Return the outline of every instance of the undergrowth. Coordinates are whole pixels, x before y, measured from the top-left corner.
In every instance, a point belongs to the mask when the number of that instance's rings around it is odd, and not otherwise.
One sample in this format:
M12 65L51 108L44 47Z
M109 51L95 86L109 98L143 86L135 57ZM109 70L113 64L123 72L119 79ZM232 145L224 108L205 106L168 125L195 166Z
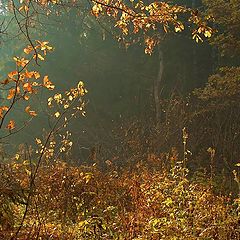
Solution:
M111 166L108 171L102 172L96 166L71 166L64 162L60 161L39 168L35 181L30 201L27 200L33 165L28 161L18 160L0 167L0 239L19 239L23 240L32 239L121 239L207 239L231 240L240 239L240 229L239 225L240 219L239 211L240 201L227 196L218 196L214 194L211 185L202 184L188 180L186 169L182 168L181 163L175 163L170 170L163 169L159 170L154 170L143 164L139 164L134 169L118 171ZM16 238L16 231L22 223L22 228ZM24 222L22 222L26 207L28 208Z

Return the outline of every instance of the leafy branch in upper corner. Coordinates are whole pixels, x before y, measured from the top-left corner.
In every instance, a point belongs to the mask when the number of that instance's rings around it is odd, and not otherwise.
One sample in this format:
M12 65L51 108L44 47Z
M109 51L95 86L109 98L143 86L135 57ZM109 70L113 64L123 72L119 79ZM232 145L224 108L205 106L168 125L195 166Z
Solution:
M12 1L10 10L12 11L17 26L22 34L23 34L33 48L33 45L30 29L39 26L43 26L42 21L48 18L48 15L61 15L61 12L73 8L77 9L80 13L88 11L87 14L92 15L99 21L104 19L109 23L107 24L117 30L117 40L123 42L127 46L137 42L145 45L145 54L152 54L153 50L164 38L167 33L172 32L178 33L184 31L187 27L191 27L192 38L197 42L202 42L204 38L210 38L214 32L213 28L211 27L212 17L210 16L205 16L200 12L188 7L170 3L167 1L152 1L149 3L139 0L138 1L130 0L88 0L87 2L81 1L69 1L53 0L49 1L41 0L21 0L18 2ZM38 58L36 58L37 63Z

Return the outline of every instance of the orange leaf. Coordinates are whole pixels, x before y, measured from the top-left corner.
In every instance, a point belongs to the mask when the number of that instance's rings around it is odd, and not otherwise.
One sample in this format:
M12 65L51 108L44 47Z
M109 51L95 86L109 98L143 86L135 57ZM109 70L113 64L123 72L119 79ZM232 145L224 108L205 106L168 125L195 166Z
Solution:
M11 89L10 88L9 93L7 97L8 100L12 99L15 95L15 89Z
M10 130L14 129L15 128L15 124L14 120L10 120L6 128Z
M26 69L25 73L25 77L28 78L33 78L34 77L36 79L40 78L40 76L39 72L35 71L30 71L29 73Z
M0 108L1 109L5 111L6 111L10 108L6 106L3 106L1 107Z
M28 106L25 108L25 112L34 117L38 115L37 114L35 111L31 110L30 111L30 106Z
M31 53L31 52L33 49L33 47L29 45L28 44L27 48L24 48L24 52L27 54Z
M29 60L24 59L26 58L21 58L21 59L17 57L15 57L12 59L16 62L17 66L25 67L29 62Z
M34 111L30 111L28 112L31 116L36 117L37 115L38 114Z
M29 72L26 70L25 73L25 77L28 78L32 78L34 74L34 72L33 71Z
M8 72L8 77L11 78L13 78L13 76L18 75L18 71L13 71L9 73Z
M50 90L53 90L55 87L51 81L49 80L48 76L44 76L43 81L43 86Z
M20 87L17 87L17 93L20 93Z
M28 101L30 98L30 96L26 95L23 96L24 100Z
M3 111L0 107L0 118L3 118Z
M30 109L30 106L28 106L25 108L25 112L27 112L28 113Z
M0 118L4 117L3 116L3 111L7 111L9 108L6 106L1 106L0 109Z
M23 89L28 92L31 93L33 93L33 89L31 84L30 83L26 83L23 85Z

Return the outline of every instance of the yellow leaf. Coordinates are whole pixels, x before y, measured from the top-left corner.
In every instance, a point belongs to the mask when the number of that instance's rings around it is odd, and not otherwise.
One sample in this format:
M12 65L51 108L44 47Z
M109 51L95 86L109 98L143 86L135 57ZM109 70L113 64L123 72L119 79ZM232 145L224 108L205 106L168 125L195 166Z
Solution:
M58 104L62 98L62 95L58 93L56 94L55 94L53 98L54 98L54 101L55 99Z
M184 26L183 25L179 25L175 27L175 32L182 32L184 30Z
M53 49L51 46L47 45L49 42L42 42L38 40L35 41L39 44L36 48L40 48L40 50L44 52L43 53L45 56L47 53L47 51L49 51Z
M43 61L44 59L44 58L41 54L37 54L38 58Z
M51 97L49 98L48 99L48 106L51 106L52 104L53 98Z
M92 178L92 173L86 173L85 177L84 178L86 183L88 183Z
M25 5L23 5L17 10L22 11L23 9L26 13L27 12L29 11L29 7Z
M77 88L79 92L80 95L83 96L87 93L87 91L84 87L84 83L81 81L80 81L77 86Z
M38 145L41 144L41 140L37 138L35 140Z
M34 78L36 79L40 78L40 73L36 71L34 71Z
M69 108L69 104L64 104L64 109L65 109Z
M210 38L212 34L211 33L211 32L207 30L207 31L204 32L204 36L208 38Z
M53 115L57 118L61 115L59 114L61 113L57 112Z
M36 82L32 82L32 86L39 86L40 84Z
M40 78L40 76L39 72L35 71L30 71L29 73L26 69L25 73L25 77L28 78L33 78L34 77L36 79Z

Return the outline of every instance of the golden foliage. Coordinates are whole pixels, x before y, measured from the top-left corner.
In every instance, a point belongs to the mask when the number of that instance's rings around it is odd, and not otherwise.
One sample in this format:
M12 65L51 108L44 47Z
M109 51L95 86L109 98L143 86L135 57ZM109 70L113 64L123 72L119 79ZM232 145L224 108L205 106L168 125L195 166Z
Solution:
M132 42L139 38L139 33L141 33L144 38L145 46L145 54L151 54L155 46L163 39L165 34L171 31L181 32L185 29L184 22L180 20L182 15L185 15L188 19L187 23L195 25L192 34L192 38L197 42L202 41L203 37L209 38L213 33L213 29L207 24L212 18L201 16L198 12L186 7L178 5L174 5L164 1L153 1L149 3L145 3L144 1L130 1L132 4L119 0L92 0L92 13L95 17L106 16L111 17L115 22L114 26L120 30L122 34L118 39L124 41L128 44ZM134 40L127 39L128 34Z
M32 240L37 237L44 238L52 236L56 239L79 239L180 239L208 239L215 238L221 240L239 239L240 231L238 223L239 217L236 208L231 203L230 199L226 197L215 196L210 188L199 184L193 183L181 175L182 170L180 166L175 165L170 172L152 171L142 165L133 171L124 170L120 173L113 170L103 173L95 167L74 167L58 160L55 164L41 167L36 180L34 194L30 203L27 217L20 236L29 236ZM0 208L3 218L0 225L2 237L8 237L20 223L24 207L25 195L28 191L33 166L29 161L19 159L15 162L4 167L8 169L1 181L11 179L6 189L1 191L5 199L4 205L12 201L6 197L11 193L14 200L11 204L11 213L6 213L4 208ZM3 225L3 222L8 222L8 225ZM13 191L13 186L18 189Z
M16 64L16 69L12 71L7 74L7 78L0 83L3 85L2 91L8 92L7 97L3 98L3 102L0 106L0 128L2 127L8 114L12 111L14 105L18 103L21 100L28 101L33 95L37 93L40 87L44 87L50 90L54 89L53 83L49 80L47 75L43 79L43 84L36 81L41 77L39 71L29 70L31 62L44 59L40 53L41 53L45 56L47 52L52 50L52 47L48 45L48 42L42 42L37 40L35 46L28 46L23 50L24 54L28 55L27 58L23 57L14 57L13 59ZM37 115L36 111L30 110L30 106L25 107L25 112L32 117L38 116ZM14 120L11 120L6 127L8 130L12 130L15 128L15 124Z

